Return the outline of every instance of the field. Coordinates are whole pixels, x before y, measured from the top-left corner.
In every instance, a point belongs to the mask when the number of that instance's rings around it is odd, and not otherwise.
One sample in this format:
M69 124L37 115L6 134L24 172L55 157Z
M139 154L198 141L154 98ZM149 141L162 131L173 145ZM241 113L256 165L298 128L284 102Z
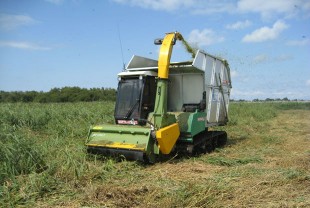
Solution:
M84 143L90 125L101 123L113 123L114 102L94 102L90 103L42 104L32 103L0 104L0 207L164 207L310 207L310 103L285 102L273 103L231 103L229 125L221 128L227 131L229 136L227 145L209 154L192 157L183 157L152 165L126 161L119 162L112 159L86 154Z

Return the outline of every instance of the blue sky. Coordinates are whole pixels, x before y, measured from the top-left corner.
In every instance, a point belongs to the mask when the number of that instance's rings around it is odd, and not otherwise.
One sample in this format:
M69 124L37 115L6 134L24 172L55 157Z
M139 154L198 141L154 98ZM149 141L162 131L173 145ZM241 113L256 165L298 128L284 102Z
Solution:
M88 88L99 87L108 87L117 88L117 73L122 70L123 60L126 64L134 54L151 58L157 59L159 48L153 44L153 40L164 36L166 32L179 31L192 44L209 53L220 56L228 60L231 70L233 88L231 98L236 99L274 98L305 99L310 100L310 0L274 0L270 1L260 0L186 0L182 1L174 0L109 0L103 1L87 0L0 0L0 90L9 91L48 91L53 87L76 86ZM172 61L183 61L191 59L190 55L186 53L180 43L174 47Z

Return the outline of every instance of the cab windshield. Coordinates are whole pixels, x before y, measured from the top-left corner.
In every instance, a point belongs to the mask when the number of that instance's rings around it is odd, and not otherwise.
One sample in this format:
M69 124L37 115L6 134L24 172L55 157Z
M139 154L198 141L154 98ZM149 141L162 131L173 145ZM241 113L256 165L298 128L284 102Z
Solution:
M141 78L137 77L123 78L119 81L118 88L117 99L115 109L115 119L117 124L130 124L126 121L131 120L136 120L135 124L140 123L140 120L147 119L148 113L154 111L155 93L156 89L155 82L155 78L149 76Z

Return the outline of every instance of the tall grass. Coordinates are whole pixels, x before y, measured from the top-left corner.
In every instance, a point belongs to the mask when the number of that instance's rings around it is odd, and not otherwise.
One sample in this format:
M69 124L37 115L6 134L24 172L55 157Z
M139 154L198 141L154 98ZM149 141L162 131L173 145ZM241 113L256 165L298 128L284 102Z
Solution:
M43 159L43 156L41 152L37 151L37 148L33 141L24 138L18 135L14 134L6 134L2 132L0 134L0 184L2 184L9 178L13 179L13 177L22 174L28 174L32 172L41 172L45 169L46 165Z
M55 190L47 187L58 187L59 184L66 183L70 187L76 180L93 177L98 171L93 174L90 166L94 166L87 157L84 145L88 130L91 125L104 122L113 123L114 102L96 102L98 103L52 104L25 103L9 104L0 104L0 198L5 199L0 201L0 206L22 204L30 198L34 199L40 196L43 192L46 194ZM21 192L21 190L27 190L27 192Z
M253 124L257 124L257 122L262 122L267 121L273 118L277 115L278 111L277 107L278 106L273 103L249 103L242 102L238 103L231 103L229 111L229 118L230 120L228 124L230 126L232 126L240 124L247 124L251 125L251 123Z
M0 104L0 207L14 207L18 205L30 206L37 204L39 200L49 201L47 206L53 206L59 197L64 201L81 200L81 194L88 188L89 194L84 195L85 199L99 199L100 190L105 190L104 200L109 199L114 196L109 193L109 184L114 183L122 184L126 190L132 191L137 197L148 192L148 197L158 197L163 200L165 196L170 200L166 205L176 203L180 206L189 205L202 206L206 199L212 201L216 195L211 194L199 184L181 183L158 177L166 172L155 173L151 172L144 172L147 167L141 165L134 162L127 162L117 163L112 159L86 154L84 143L89 127L94 124L103 123L113 123L114 102L96 102L94 103L86 103L44 104L32 103ZM229 112L230 120L227 127L220 127L228 131L231 143L248 139L269 125L269 121L274 118L285 109L309 109L309 103L231 103ZM218 165L222 167L237 167L248 164L258 164L264 161L260 155L248 155L228 158L221 151L226 151L224 147L217 155L197 160L213 165ZM159 194L154 193L159 189L155 182L149 189L139 188L132 190L128 187L134 184L138 185L143 181L150 183L157 177L158 186L169 183L174 184L176 188L171 187L166 191ZM269 144L277 144L279 138L262 135L262 141ZM86 203L76 203L88 206L107 205L97 201ZM187 190L191 187L210 195L204 198L198 193ZM296 171L284 172L289 177L294 177L300 173ZM194 194L197 199L197 204L189 197ZM97 189L92 187L94 183L99 184ZM217 185L213 182L212 187Z
M310 102L282 102L280 103L275 103L274 105L277 109L284 110L310 110Z

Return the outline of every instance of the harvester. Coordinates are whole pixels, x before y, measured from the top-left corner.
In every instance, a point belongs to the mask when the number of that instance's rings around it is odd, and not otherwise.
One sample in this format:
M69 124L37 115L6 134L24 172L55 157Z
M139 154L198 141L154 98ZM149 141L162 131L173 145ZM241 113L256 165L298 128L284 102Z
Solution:
M226 125L228 121L228 111L230 91L232 87L229 66L226 60L211 55L201 50L196 50L192 61L170 63L173 46L177 40L187 43L179 32L167 33L163 39L156 39L154 43L161 45L158 60L151 59L134 55L127 66L125 71L119 72L118 77L119 81L114 115L115 124L96 125L91 127L86 142L88 152L110 156L116 156L121 155L130 160L146 161L153 163L161 159L176 153L184 153L191 154L208 152L226 143L227 135L225 131L212 131L211 127Z

